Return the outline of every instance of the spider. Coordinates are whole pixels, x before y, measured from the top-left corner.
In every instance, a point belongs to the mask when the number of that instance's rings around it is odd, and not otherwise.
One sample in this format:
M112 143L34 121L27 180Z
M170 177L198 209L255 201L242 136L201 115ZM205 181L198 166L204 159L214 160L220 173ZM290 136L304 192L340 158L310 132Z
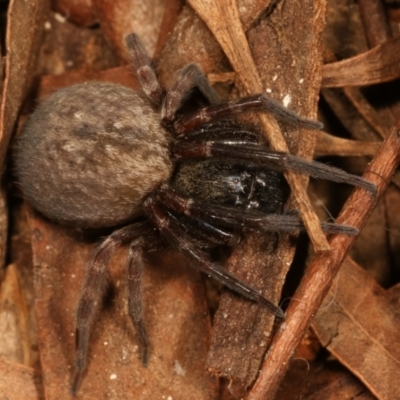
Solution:
M373 192L375 186L359 177L317 162L307 161L293 155L271 150L263 138L255 129L235 120L235 116L252 111L273 113L277 118L303 128L320 129L323 124L299 116L263 94L254 95L227 102L221 102L205 76L195 64L190 64L178 72L175 82L169 90L162 89L143 46L135 33L125 39L142 91L137 92L117 84L90 82L61 89L43 102L31 116L19 141L19 149L16 159L16 173L26 199L43 215L57 222L83 228L115 227L114 231L100 243L89 266L79 302L76 320L76 363L71 392L77 393L85 371L89 340L106 286L106 268L112 253L119 246L129 244L128 265L128 313L138 333L143 365L148 363L150 344L141 313L141 277L146 241L153 237L155 227L163 239L189 257L193 265L237 293L268 308L276 316L283 318L285 313L256 290L238 279L209 257L209 249L221 245L234 246L239 235L252 231L292 232L304 228L297 214L282 214L280 210L288 195L282 171L289 169L316 177L359 186ZM198 89L208 104L187 114L181 111L193 89ZM330 223L321 223L326 232L355 235L358 231L352 227Z

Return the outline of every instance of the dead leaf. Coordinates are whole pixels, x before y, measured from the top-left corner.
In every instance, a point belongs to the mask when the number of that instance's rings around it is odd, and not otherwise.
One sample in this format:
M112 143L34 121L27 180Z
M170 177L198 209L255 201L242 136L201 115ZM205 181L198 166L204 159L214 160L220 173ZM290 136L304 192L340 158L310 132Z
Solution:
M66 18L70 21L78 25L88 27L93 26L97 21L96 15L92 0L52 0L52 8L56 11L60 13Z
M344 263L336 281L330 290L316 316L312 325L322 344L356 375L381 400L400 398L400 389L397 383L400 379L400 336L398 328L400 324L400 314L398 307L394 306L386 292L364 271L353 261L349 257Z
M0 350L0 355L1 359L30 366L30 356L29 323L28 310L25 298L22 292L22 288L20 275L15 264L11 264L6 268L4 279L2 282L0 296L0 337L2 338Z
M111 291L91 342L89 367L81 396L98 399L104 395L103 388L113 398L141 395L140 388L147 397L172 398L218 398L216 381L204 374L203 367L209 331L207 312L197 277L185 271L183 260L170 254L150 259L146 277L145 312L152 330L153 344L158 350L153 370L144 370L138 363L135 334L126 315L124 279L125 250L121 249L113 258ZM85 265L90 259L95 242L35 217L34 241L36 260L36 290L42 292L37 304L41 355L47 397L67 398L74 356L73 336L75 312L80 288L77 277L83 277ZM51 14L42 25L35 26L34 19L20 19L18 13L11 15L12 22L21 22L25 34L44 25L46 37L41 50L39 69L26 68L27 80L42 74L39 96L45 96L60 87L92 79L121 82L131 87L137 87L131 67L119 67L112 49L117 51L122 61L124 55L124 31L131 21L129 12L115 13L116 4L103 3L102 27L85 28L93 16L89 0L61 0L68 14ZM321 55L318 44L308 42L309 35L302 41L298 23L307 22L310 33L322 28L323 11L315 18L302 17L307 11L306 3L295 3L301 9L285 17L285 12L291 9L291 1L237 0L239 14L263 88L280 102L288 93L293 101L288 105L303 115L314 115L321 72L312 63ZM209 30L188 5L182 7L182 0L168 0L161 27L150 18L137 21L134 30L154 29L148 37L157 45L157 70L163 82L172 82L175 72L189 62L197 62L205 72L226 83L222 89L228 93L235 82L240 88L240 80ZM346 155L373 154L379 140L387 135L400 104L394 82L384 88L380 85L366 89L346 88L332 101L325 95L324 111L330 136L323 135L326 144L319 154ZM256 373L271 332L270 317L251 303L230 294L225 294L215 321L212 355L228 376L241 376L242 381L249 382ZM279 399L341 399L347 397L370 399L372 395L349 373L331 371L332 362L316 348L314 354L303 338L301 351L292 365L293 375L288 375L277 395ZM283 241L283 248L276 250L275 235L246 238L234 252L229 266L247 282L251 282L277 301L293 250L290 243ZM329 0L326 47L339 59L353 57L367 52L367 35L377 36L382 27L370 20L371 13L360 18L360 10L375 3L371 1ZM376 276L384 273L387 284L392 286L398 279L399 246L397 237L398 189L391 187L370 231L364 232L370 242L359 242L358 251L365 256L364 266L377 265ZM0 362L1 378L0 392L9 398L26 399L34 381L37 389L43 387L39 376L32 370ZM32 303L28 278L31 271L29 256L22 235L16 234L12 238L8 257L20 273L20 291L29 309ZM290 150L310 157L315 139L306 132L302 132L305 148L298 149L299 134L289 127L281 125ZM239 381L228 383L221 395L242 398L247 395ZM272 374L279 382L288 363L288 357L278 360L275 368L262 371L260 376ZM19 43L32 39L13 35L12 51L30 53ZM5 312L10 296L2 285L0 314ZM234 31L231 51L242 52L242 45ZM322 192L331 204L339 203L336 187L334 193ZM286 327L298 341L302 338L300 330L292 329L289 318ZM30 338L30 359L35 363L35 340ZM9 387L13 375L26 381ZM329 105L340 120L331 124ZM280 348L293 350L293 344L287 340ZM169 318L171 308L177 318L175 327ZM263 399L275 396L273 389L263 394ZM299 320L300 327L309 316L306 311ZM215 20L220 29L227 16ZM178 375L192 367L194 361L192 375ZM102 30L106 30L111 47L104 39ZM21 345L17 330L13 342ZM5 222L1 226L6 239L7 227ZM17 315L23 314L23 307L15 308ZM391 301L396 304L397 298L393 289ZM14 198L11 202L11 216L15 207ZM289 285L294 287L293 277L289 277ZM287 22L292 17L296 20L294 25ZM169 270L170 265L177 266L177 271ZM9 99L13 99L13 92L8 90ZM362 19L368 23L363 31ZM137 3L145 8L151 4ZM228 3L221 2L224 11ZM181 358L187 364L182 369ZM233 368L229 375L226 366ZM339 17L331 21L331 14ZM125 350L131 351L125 359ZM71 24L72 19L81 26ZM312 292L308 300L315 299ZM14 220L10 225L14 232ZM18 307L24 301L16 301Z
M40 375L32 368L9 362L0 359L0 396L2 399L13 400L42 400L44 397L40 385Z
M69 71L98 71L115 67L118 65L113 51L105 39L103 34L100 28L83 28L75 25L60 14L54 13L49 13L44 24L45 28L44 36L41 45L38 71L40 75L59 75Z
M2 87L1 103L0 108L0 165L2 172L4 169L4 161L9 142L19 111L32 82L33 77L32 73L35 69L41 37L44 27L44 20L48 5L46 1L36 0L11 0L8 10L8 19L6 36L5 61L5 68L4 83Z
M330 362L327 367L315 372L312 377L312 382L308 383L307 388L303 394L302 400L341 400L345 399L364 400L374 400L376 399L356 377L336 365L338 363Z
M129 34L133 32L140 36L147 51L150 56L154 55L156 45L165 8L166 0L155 0L143 2L142 0L92 0L99 21L103 32L121 60L129 61L129 55L126 49L125 41L125 37Z

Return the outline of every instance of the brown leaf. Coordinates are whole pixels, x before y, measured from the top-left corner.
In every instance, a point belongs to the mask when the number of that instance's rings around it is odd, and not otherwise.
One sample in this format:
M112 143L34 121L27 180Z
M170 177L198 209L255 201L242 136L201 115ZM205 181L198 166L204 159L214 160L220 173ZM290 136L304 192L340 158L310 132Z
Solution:
M84 70L70 71L63 74L55 75L47 75L42 77L38 91L38 98L43 99L63 87L66 87L74 84L83 83L89 80L95 80L120 84L131 88L137 90L139 89L139 85L135 76L129 67L123 66L125 67L118 67L102 71L88 71Z
M400 398L400 387L396 384L400 379L400 336L398 328L400 324L400 314L398 307L394 306L386 292L364 271L355 262L348 258L344 263L336 281L318 312L312 325L322 344L356 375L380 400Z
M221 64L224 59L224 55L222 50L205 24L193 10L190 6L185 5L180 13L175 26L168 39L164 47L160 52L156 60L158 68L158 74L160 82L168 88L175 80L175 73L189 63L194 63L198 65L205 74L207 74L221 68Z
M266 310L257 305L230 293L226 290L221 299L218 311L214 319L214 325L210 350L207 360L207 368L215 374L225 376L232 380L238 380L246 389L253 383L270 340L274 317ZM294 250L289 238L282 237L280 241L281 248L277 248L278 242L278 236L273 234L265 234L261 235L251 235L241 242L235 249L227 264L227 268L243 281L249 283L275 304L278 304L281 295L282 283L292 260Z
M0 398L10 400L38 400L45 399L40 388L40 376L33 368L29 368L22 365L4 361L0 359Z
M93 0L93 5L104 34L115 50L121 60L129 61L129 57L125 43L125 37L129 34L133 32L139 35L149 55L152 56L154 53L165 8L165 0L155 0L143 2L142 0Z
M362 400L371 400L376 399L363 384L343 366L336 360L326 352L320 352L321 346L315 334L309 329L303 338L301 343L295 354L288 370L276 396L277 399L316 400L341 400L345 399Z
M93 26L97 21L96 15L92 0L52 0L52 8L66 17L69 21L73 22L78 25L88 27Z
M391 263L392 256L390 252L388 241L388 228L389 224L388 217L388 211L386 207L385 196L378 203L369 218L368 222L360 234L355 245L349 255L370 274L370 276L383 286L387 286L393 279L393 267Z
M18 115L27 92L31 85L35 68L47 5L47 1L33 0L24 1L18 0L10 1L7 17L7 27L5 41L5 57L0 64L2 71L1 75L0 134L0 169L3 173L5 168L4 164L9 142L17 120ZM0 278L2 278L6 252L8 221L8 212L7 199L2 178L0 186Z
M7 195L6 190L3 183L0 181L0 282L2 281L7 252L8 234L9 223L8 222L8 212L9 212L7 199Z
M60 14L51 13L47 18L45 24L45 33L41 44L39 64L39 71L40 75L59 75L72 70L98 71L114 67L118 65L115 59L115 55L106 40L100 28L83 28L75 25Z
M319 56L319 45L306 48L307 44L287 22L284 11L287 6L290 11L290 1L237 0L240 16L263 87L276 99L281 101L286 93L292 95L291 107L304 116L314 114L320 75L314 64L306 64ZM36 255L41 252L63 268L47 268L46 263L36 270L35 277L50 286L43 293L52 287L58 289L50 298L50 302L40 304L40 345L47 381L45 385L49 397L68 397L69 382L73 357L73 337L74 317L80 284L68 285L71 272L61 259L63 254L82 277L85 260L90 260L94 242L38 220L49 247L60 242L60 255L56 256L52 248L36 247ZM145 370L143 379L139 374L142 369L137 362L136 338L126 314L123 272L125 253L124 248L115 255L112 267L112 289L91 344L89 368L81 396L95 399L105 395L94 391L105 387L116 388L122 399L136 395L122 391L130 386L140 387L131 380L141 379L148 390L153 384L161 387L153 396L168 398L162 388L174 387L174 399L189 395L175 381L181 379L177 372L182 371L169 354L173 372L161 366L153 375ZM130 67L109 68L118 65L98 26L88 30L72 25L58 14L47 19L45 25L46 39L41 51L39 74L45 73L38 95L45 96L60 87L91 79L119 82L122 77L127 86L136 87ZM158 39L157 70L165 83L174 80L174 72L189 62L196 62L218 82L227 82L223 89L227 94L234 82L240 86L238 74L231 71L229 63L210 31L188 5L182 9L182 0L166 0L168 5ZM325 98L349 133L333 125L329 132L357 139L356 141L318 134L317 140L324 139L324 148L318 147L319 155L372 155L379 139L385 137L398 111L397 93L387 96L380 87L361 89L325 89L323 93L341 90L341 96L334 96L334 102ZM271 331L271 318L256 306L227 292L216 315L212 357L214 367L219 365L227 376L239 376L248 383L256 373ZM228 267L244 280L262 289L267 296L278 302L282 282L293 250L288 242L283 239L283 248L276 249L275 235L246 238L234 252ZM344 370L336 374L330 370L330 361L321 361L326 352L315 355L325 379L314 379L316 363L302 352L292 364L293 375L287 376L277 398L281 400L302 398L313 399L371 398L361 383ZM364 256L364 267L375 263L379 275L385 266L385 281L392 285L399 276L398 202L399 191L394 187L387 193L370 230L363 233L370 241L358 244L358 253ZM367 52L367 48L358 9L373 4L378 0L329 0L328 22L334 12L340 17L328 25L329 37L326 44L339 60ZM188 278L181 270L182 260L171 255L164 261L161 255L149 263L146 278L148 293L145 303L145 312L153 329L164 332L170 328L170 320L163 315L167 305L157 315L152 303L161 303L161 288L172 282L174 289L166 290L170 306L182 307L176 300L183 296L179 291L185 291L175 280ZM123 60L123 28L131 16L127 12L118 16L111 13L115 4L109 4L102 23L113 46ZM18 375L26 380L25 386L8 387L11 380L0 362L1 376L0 394L12 398L31 398L23 391L32 387L33 370ZM198 328L185 322L180 327L181 345L187 345L187 352L193 359L200 358L204 364L205 344L201 342L201 349L190 350L201 335ZM8 257L19 269L26 304L30 305L29 288L24 286L31 267L21 265L26 263L25 249L13 243L24 238L14 238ZM305 147L298 149L298 132L281 124L290 150L310 157L315 138L303 131ZM80 24L88 24L89 19L79 22L76 18L88 11L86 0L58 0L71 9L66 17ZM207 381L199 361L192 373L201 375L198 381L191 376L184 383L194 380L198 388L204 383L205 390L199 396L210 389L208 398L217 397L215 381ZM279 358L273 367L262 370L261 376L272 374L280 380L288 362L288 357ZM223 394L229 399L245 397L245 392L239 381L229 382ZM201 303L202 294L194 277L195 294L188 300L193 310L207 311ZM371 19L372 13L363 14L366 35L375 34L377 26ZM307 22L311 31L317 29L322 20L302 18L298 12L291 15L301 22ZM131 365L121 372L121 348L130 350ZM168 337L156 331L153 345L169 347ZM272 352L277 348L293 350L293 343L287 340L275 342ZM0 297L3 301L0 314L5 312L10 298L3 285ZM286 328L296 341L301 335L301 329L292 329L290 313ZM336 190L329 197L331 205L339 203ZM309 315L307 309L298 320L301 328ZM203 340L208 338L208 322L205 316L199 323L207 325ZM263 394L263 400L274 397L274 388ZM147 30L148 20L144 19L135 25ZM315 311L315 294L299 299L310 300ZM384 104L378 103L374 94L384 97ZM233 47L241 51L240 41L234 40ZM172 264L178 267L176 274L167 267ZM7 230L6 224L0 224L5 238ZM173 326L170 334L175 337L178 327ZM35 352L35 341L31 339L31 353ZM282 19L282 30L273 18ZM20 365L12 365L13 373L20 369ZM393 289L392 302L399 300ZM306 50L297 54L291 47ZM169 272L157 271L158 264ZM24 38L13 36L17 44ZM13 339L15 343L22 344L18 336ZM25 31L28 21L21 20ZM34 75L36 70L30 67L29 74ZM64 298L62 290L72 294ZM283 390L289 385L293 386L290 391ZM66 327L66 331L57 327L61 324ZM141 1L138 6L149 7ZM93 376L98 370L99 380ZM216 22L225 22L221 16ZM117 379L108 379L115 373ZM107 69L104 73L93 70ZM75 264L74 252L79 262ZM289 286L294 285L290 276ZM178 315L178 322L185 318ZM16 314L24 311L16 308ZM15 301L20 306L24 301ZM309 366L300 357L307 359ZM35 383L41 387L40 379Z
M28 311L25 297L21 289L20 275L15 264L11 264L6 268L4 279L1 284L0 301L0 336L2 339L0 345L0 357L5 360L27 365L30 365L30 349Z
M385 194L385 198L386 216L385 220L387 221L386 232L388 241L387 246L390 253L391 262L390 264L392 267L393 272L393 276L397 278L397 280L400 275L400 212L399 214L400 195L398 187L391 185Z
M4 161L12 131L15 125L17 116L27 92L32 82L40 43L41 35L43 31L45 14L48 2L40 0L14 0L10 2L8 13L8 22L6 36L5 74L2 89L0 112L0 168L2 172L4 168Z
M341 400L345 399L364 400L374 400L376 399L365 387L358 379L348 372L341 369L335 365L329 366L316 372L312 377L312 382L309 382L307 390L303 393L302 400Z

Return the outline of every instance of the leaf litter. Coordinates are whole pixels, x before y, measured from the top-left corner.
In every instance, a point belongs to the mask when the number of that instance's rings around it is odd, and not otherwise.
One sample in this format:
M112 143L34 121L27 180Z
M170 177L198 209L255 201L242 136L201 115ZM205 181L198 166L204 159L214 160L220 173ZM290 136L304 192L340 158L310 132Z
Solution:
M37 101L60 87L91 79L119 82L135 88L137 84L126 60L121 39L131 28L148 39L163 84L170 83L176 70L193 61L215 80L218 90L227 97L262 90L304 115L314 118L321 89L320 117L326 125L323 133L298 132L286 126L279 126L290 151L311 158L315 142L318 156L345 156L328 159L359 173L378 151L379 142L391 134L384 158L392 169L372 169L383 196L370 222L364 221L373 206L358 190L344 213L357 225L367 224L342 269L329 267L327 275L318 275L327 261L344 258L351 244L330 239L334 254L318 253L328 242L310 227L316 256L294 295L301 271L300 255L286 278L294 254L295 237L247 237L234 252L227 266L261 288L274 302L295 297L289 306L287 321L274 328L272 316L224 290L211 330L201 277L186 269L184 259L170 251L151 258L145 272L145 312L154 348L152 363L147 370L139 365L134 332L127 318L124 273L126 249L119 250L112 260L110 291L91 341L89 367L79 398L121 398L210 399L323 398L392 399L398 397L397 370L400 336L396 331L400 273L398 206L398 177L382 192L398 159L396 149L399 111L397 50L399 35L395 24L396 12L374 0L305 2L300 6L295 0L260 2L234 1L188 2L175 0L148 2L114 2L59 0L50 11L45 2L11 0L8 9L0 128L2 160L15 149L8 146L12 131L17 131ZM0 347L0 394L11 399L68 398L74 345L74 317L83 275L97 239L52 224L24 206L21 213L20 194L9 171L3 176L3 204L0 210L0 257L3 261L0 312L2 327L13 321L7 333L13 339ZM338 214L342 201L337 186L323 185L317 195L327 199L327 206ZM140 8L147 17L139 18L132 28L132 17ZM306 329L315 313L313 327L316 337ZM217 381L204 367L222 378L220 389ZM273 131L279 128L272 121L265 122ZM371 8L379 18L370 21ZM279 361L271 368L271 359ZM284 338L293 335L293 341Z

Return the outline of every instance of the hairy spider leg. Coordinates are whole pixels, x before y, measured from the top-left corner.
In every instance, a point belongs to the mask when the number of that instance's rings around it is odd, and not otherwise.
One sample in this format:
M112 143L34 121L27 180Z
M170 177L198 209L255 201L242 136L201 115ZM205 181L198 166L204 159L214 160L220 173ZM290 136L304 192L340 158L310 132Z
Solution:
M203 108L188 116L183 117L174 124L175 130L177 134L182 134L195 129L200 125L219 119L229 118L234 116L248 112L269 112L273 114L278 118L297 126L308 129L322 129L323 125L321 122L304 118L292 111L286 108L278 102L270 98L263 94L248 96L221 104L213 105Z
M102 306L102 301L107 285L107 267L112 254L116 248L123 244L129 243L142 235L147 228L146 223L136 223L124 227L114 232L103 241L97 249L92 262L89 267L79 303L77 312L76 329L76 355L75 368L71 390L73 394L77 393L81 384L86 367L89 340L91 335L96 318ZM140 287L133 290L133 285L137 283L134 279L129 284L129 292L130 296L129 309L129 313L141 339L143 336L143 329L135 322L138 320L137 313L140 309L140 305L132 305L135 300L136 290L140 290ZM137 271L131 265L133 259L137 260L137 255L133 252L129 257L129 275L134 275Z
M254 210L240 210L240 212L234 207L216 205L195 200L181 194L167 184L163 184L156 192L155 196L166 208L175 212L202 219L214 225L237 230L242 232L252 230L271 232L293 232L305 229L304 225L297 214L267 214ZM322 229L328 233L355 235L359 233L358 229L350 226L332 223L323 222L321 225Z
M151 64L151 61L140 39L136 34L132 33L126 37L125 41L126 41L127 48L130 54L132 62L134 68L138 79L143 91L149 99L155 106L160 107L164 93L159 83L154 70Z
M207 255L196 246L179 221L170 213L163 208L162 203L158 202L156 198L150 196L144 203L144 211L151 221L156 225L160 232L172 245L180 250L194 261L198 269L215 279L230 289L246 298L257 302L268 309L275 315L284 319L284 313L280 308L264 297L260 293L250 286L242 282L220 265L209 260Z
M176 117L176 113L183 104L194 88L200 89L200 91L211 105L217 105L220 101L217 94L206 77L196 64L189 64L178 72L175 82L167 92L163 100L161 110L161 120L166 126L170 126Z
M207 243L219 245L226 245L230 247L236 246L240 242L241 236L236 232L230 232L225 229L213 225L212 222L209 222L203 219L192 216L188 216L184 214L180 214L178 218L182 218L183 222L187 230L187 234L192 237L195 231L195 237Z
M147 366L148 364L150 353L150 342L144 323L142 316L142 289L141 280L144 267L143 256L143 239L139 239L131 242L128 257L128 312L130 317L137 332L139 340L139 344L141 351L141 359L142 365Z
M300 173L305 173L315 178L324 179L341 183L345 183L363 188L372 194L376 193L376 186L372 183L356 175L350 174L338 168L314 161L308 161L297 156L286 153L275 151L261 146L247 145L233 138L231 140L225 139L221 141L217 140L200 140L191 137L175 140L171 145L171 151L173 156L178 159L193 159L216 158L230 160L238 164L258 166L278 171L291 170Z
M260 135L258 131L250 125L246 125L234 120L227 119L225 120L220 120L211 122L196 129L179 136L176 140L204 140L230 141L233 139L238 143L258 146L266 142L265 138Z

